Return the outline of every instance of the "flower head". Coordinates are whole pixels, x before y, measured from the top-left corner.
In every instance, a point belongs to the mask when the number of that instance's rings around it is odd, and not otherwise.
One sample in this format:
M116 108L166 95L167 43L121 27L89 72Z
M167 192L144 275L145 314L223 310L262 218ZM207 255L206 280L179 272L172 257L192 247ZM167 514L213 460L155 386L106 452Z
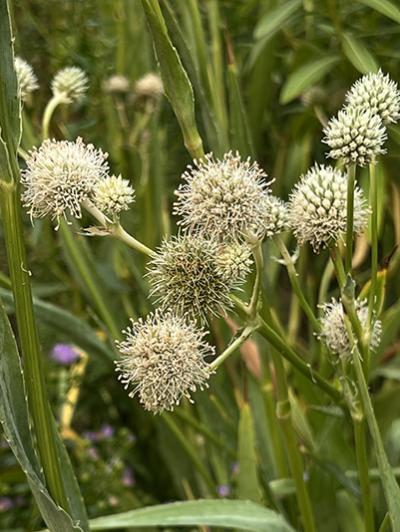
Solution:
M121 75L114 75L103 82L103 88L105 92L112 93L125 93L129 91L129 80L125 76Z
M81 218L81 203L91 195L96 184L108 175L107 154L96 148L91 144L85 145L80 137L75 141L65 141L45 140L38 149L34 148L30 153L26 161L27 167L22 173L21 181L25 187L22 196L23 202L32 218L39 218L49 215L57 220L68 213L77 218Z
M158 100L162 95L164 90L162 80L157 74L151 72L146 74L135 82L134 89L137 96L142 99L149 99Z
M221 160L213 158L212 154L208 154L203 161L194 161L194 166L189 166L186 172L182 176L185 182L181 184L175 193L178 198L174 205L174 213L183 217L179 224L186 229L208 235L214 236L223 240L232 239L241 239L245 236L252 236L261 237L267 232L269 236L277 231L272 222L276 219L277 202L269 192L269 183L265 181L266 174L262 171L256 162L251 163L249 159L242 161L238 153L228 152Z
M79 359L79 353L72 345L66 344L55 344L51 352L51 358L55 361L61 365L69 365L73 363Z
M389 75L384 75L380 69L378 73L370 73L357 80L348 92L346 96L346 101L349 106L365 109L369 109L374 113L380 116L384 124L396 123L400 117L400 91L396 82L390 79Z
M334 299L329 303L322 304L321 331L319 338L323 340L331 352L340 356L344 356L350 354L351 347L344 319L344 312L342 303ZM356 311L362 327L366 329L368 322L368 308L367 299L356 300ZM372 332L370 339L370 350L376 350L379 345L381 336L382 328L381 321L376 319L373 323Z
M18 82L20 96L23 102L28 101L31 93L39 87L36 76L31 65L29 65L26 61L19 57L15 57L15 66L16 74Z
M215 240L187 234L165 240L150 263L148 275L152 289L151 294L164 309L171 308L178 314L205 321L209 314L219 315L232 306L229 296L230 292L244 282L244 278L249 269L246 263L248 256L241 248L237 248L237 256L233 248L228 250ZM231 256L226 259L227 252Z
M105 214L116 218L122 211L129 209L129 205L135 200L135 192L128 180L124 179L120 176L111 175L113 176L107 176L96 184L93 191L93 202L97 208Z
M128 396L132 397L138 394L140 401L145 409L158 413L167 410L172 410L184 396L190 400L190 394L198 389L204 389L211 373L205 360L207 356L214 355L214 348L204 340L205 332L194 325L185 321L182 317L178 317L169 312L162 314L159 310L147 316L146 320L140 319L125 330L125 340L117 343L121 357L116 363L116 370L120 372L119 379L126 389L132 387Z
M318 252L320 248L335 242L346 231L347 211L347 176L340 171L329 166L315 164L300 180L290 195L288 206L288 222L300 244L310 242L314 250ZM366 224L368 211L362 191L356 187L354 194L354 233L361 233Z
M54 77L51 84L52 89L54 96L60 95L65 103L69 103L78 102L82 100L88 88L88 79L86 73L78 67L67 67L58 71Z
M359 166L364 166L374 162L377 156L386 152L383 147L386 138L386 133L385 128L379 115L376 114L369 108L362 109L357 107L349 106L339 112L337 117L332 118L324 130L325 136L324 141L331 149L328 153L329 157L336 159L341 159L345 165L355 164Z

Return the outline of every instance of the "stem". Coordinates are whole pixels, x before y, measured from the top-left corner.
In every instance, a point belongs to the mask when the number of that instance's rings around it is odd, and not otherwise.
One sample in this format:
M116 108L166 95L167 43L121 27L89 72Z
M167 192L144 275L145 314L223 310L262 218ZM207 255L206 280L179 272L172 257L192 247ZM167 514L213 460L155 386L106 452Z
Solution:
M378 253L378 239L377 220L378 214L377 191L376 168L375 164L369 164L370 180L370 203L371 211L370 218L371 240L371 281L369 301L369 315L368 313L370 327L371 326L374 312L376 294L377 290Z
M265 368L268 374L267 381L263 386L262 390L264 398L264 403L267 415L268 425L272 448L275 461L276 475L275 473L276 478L285 478L288 476L286 460L282 443L282 437L276 414L276 408L274 408L273 387L269 368Z
M47 139L49 136L49 131L51 119L55 110L60 103L65 103L65 96L61 93L53 96L49 101L45 109L42 120L42 133L43 139Z
M345 269L346 273L351 271L352 258L353 250L353 236L354 214L354 193L355 183L356 165L350 165L347 170L348 170L347 195L347 208L346 231L346 254Z
M32 297L26 253L24 242L19 189L19 185L15 183L4 183L0 185L0 194L4 233L6 246L19 335L23 357L25 381L29 407L33 422L32 426L37 443L40 459L49 491L59 505L68 511L69 507L64 490L58 453L55 442L52 415L47 396L42 357L33 308Z
M262 241L258 241L256 245L254 246L252 251L255 264L256 268L256 275L248 310L249 314L252 319L256 316L260 293L262 279L263 267Z
M248 325L250 326L245 327L241 334L232 342L228 346L210 365L210 370L214 371L238 348L250 337L257 327L253 325Z
M354 430L354 434L357 462L362 496L364 515L365 532L375 532L374 515L370 486L367 451L366 444L366 427L364 417L362 413L358 416L352 416Z

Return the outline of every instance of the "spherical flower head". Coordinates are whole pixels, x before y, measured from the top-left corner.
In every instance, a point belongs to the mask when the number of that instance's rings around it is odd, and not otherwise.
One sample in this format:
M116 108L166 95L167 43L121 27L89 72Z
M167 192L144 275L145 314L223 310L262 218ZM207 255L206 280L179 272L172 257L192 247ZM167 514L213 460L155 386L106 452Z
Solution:
M229 282L230 279L238 279L240 283L244 281L251 270L252 266L251 250L249 246L243 243L231 242L233 243L224 244L220 246L217 257L217 265L223 277Z
M158 100L162 95L164 91L163 84L161 78L156 74L151 72L146 74L135 83L134 89L137 96L142 99L149 99Z
M93 191L93 198L92 200L95 206L106 215L108 215L117 219L121 212L129 209L130 204L134 202L135 197L135 193L133 188L130 184L128 180L122 178L121 175L117 176L113 175L111 176L107 176L96 184Z
M400 117L400 91L397 84L386 73L386 76L380 69L378 73L370 73L357 80L348 92L346 96L346 101L349 106L364 109L369 109L374 113L379 115L385 125L397 122Z
M30 152L26 161L27 167L22 173L21 181L24 186L22 197L23 204L27 208L31 218L39 218L49 215L54 219L59 220L61 216L66 217L67 213L77 218L81 218L81 205L84 200L89 199L97 183L108 175L108 165L106 161L108 155L90 144L85 145L80 137L75 141L65 141L45 140L39 148L35 148Z
M270 206L269 184L265 180L266 175L257 164L249 159L242 161L238 153L228 152L221 160L215 159L212 154L206 155L204 159L199 161L194 161L194 165L189 167L182 177L184 181L179 187L175 193L178 198L174 205L174 213L183 218L178 222L183 228L224 240L233 239L240 240L250 235L259 237L264 235Z
M151 294L164 309L172 308L178 315L185 316L205 322L209 315L222 315L232 304L229 296L232 290L239 287L244 281L243 276L247 270L244 266L232 268L232 260L228 261L225 269L221 261L220 253L226 253L226 249L221 251L221 244L215 240L196 235L185 234L170 238L163 243L150 263L148 275L151 287ZM228 276L226 268L232 273L236 273L236 276Z
M334 299L329 303L322 304L321 331L319 339L324 341L331 352L340 356L348 356L351 352L351 347L344 319L344 312L342 303ZM356 310L358 318L363 329L366 329L368 325L368 304L366 299L356 301ZM381 339L382 325L380 320L375 319L373 323L372 331L369 348L374 352L378 347Z
M29 101L31 93L39 87L36 75L34 73L32 66L30 65L24 60L22 58L16 57L15 60L15 69L18 82L20 96L23 102Z
M174 315L169 312L163 313L157 311L143 319L133 322L124 332L125 340L117 343L121 357L116 363L116 369L120 373L119 378L126 389L131 388L130 397L137 395L145 409L157 413L164 411L172 411L184 396L191 401L191 393L206 388L211 372L205 358L215 354L214 348L204 340L205 332L194 324Z
M308 241L317 253L321 248L334 244L346 230L347 216L347 176L342 172L329 166L315 164L300 180L295 186L288 203L288 223L301 246ZM368 210L362 191L355 186L354 197L354 231L357 235L362 232L367 222Z
M362 167L374 162L379 155L385 153L383 145L387 137L385 128L379 115L374 113L370 108L363 109L358 107L349 106L338 112L337 117L332 118L324 130L325 136L323 141L331 148L328 154L329 157L342 160L345 165L350 165L354 164Z
M263 233L268 238L278 234L284 231L288 228L288 215L287 206L285 202L279 198L270 194L269 194L265 201L263 221Z
M51 85L53 94L62 98L65 103L81 102L88 88L88 79L86 73L78 67L66 67L57 72L52 81Z
M105 92L112 93L125 93L129 91L129 80L125 76L121 75L114 75L103 82L103 88Z

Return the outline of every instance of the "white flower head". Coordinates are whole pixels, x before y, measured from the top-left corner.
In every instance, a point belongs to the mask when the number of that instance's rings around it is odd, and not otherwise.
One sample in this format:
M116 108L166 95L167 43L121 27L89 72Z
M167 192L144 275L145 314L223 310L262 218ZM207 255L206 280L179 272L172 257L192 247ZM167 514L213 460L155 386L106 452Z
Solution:
M182 177L184 181L175 192L177 199L174 205L174 214L179 215L183 218L178 222L184 229L215 237L221 240L241 240L249 236L259 238L263 237L267 233L269 237L278 230L274 225L277 216L277 201L271 197L269 186L270 182L265 181L266 175L256 162L251 162L249 158L243 162L238 153L229 152L220 160L214 158L212 154L207 154L203 160L197 161L185 171Z
M112 93L125 93L129 91L130 84L128 79L124 76L115 74L103 82L103 88L105 92Z
M329 166L315 164L300 180L295 186L290 196L287 209L289 225L293 231L300 245L309 242L315 251L319 251L321 247L325 247L337 241L346 230L347 216L347 176L342 172ZM368 208L362 192L359 188L355 186L354 197L354 231L357 235L362 232L367 222Z
M374 113L379 115L385 125L397 122L400 117L400 91L397 84L390 78L388 74L384 75L380 69L378 73L370 73L357 80L348 92L346 96L346 101L349 106L364 109L369 109Z
M118 217L121 212L129 209L129 205L135 201L135 193L133 188L130 184L128 180L122 178L121 175L117 176L113 175L111 176L107 176L103 179L98 181L94 187L92 200L95 206L106 215L109 215L113 217Z
M161 78L156 74L151 72L144 75L144 76L137 80L134 86L134 90L136 94L139 98L145 99L149 99L158 100L162 95L164 91L163 84Z
M116 369L120 373L119 379L126 389L131 388L130 397L137 395L144 408L155 413L160 413L165 410L171 412L184 396L192 402L190 395L198 389L202 390L208 386L208 379L212 373L205 359L215 354L215 349L204 340L205 332L193 323L185 321L182 317L178 317L169 312L164 313L157 311L147 316L146 320L140 319L125 330L125 340L117 343L121 357L116 363Z
M32 92L39 87L37 78L33 70L32 66L27 63L26 61L19 57L15 57L15 69L18 82L19 92L21 98L23 102L27 102Z
M349 106L338 112L337 117L332 118L324 130L325 136L323 141L331 148L328 154L329 157L342 160L345 165L350 165L355 164L359 166L365 166L374 162L379 155L385 153L383 145L387 137L385 128L379 115L374 113L369 107L365 109Z
M88 79L86 74L80 67L67 67L58 71L54 77L51 84L53 95L62 97L64 102L67 103L80 102L84 97L88 88Z
M235 250L231 248L229 260L226 259L227 248L214 239L205 238L199 235L184 234L164 241L149 264L149 270L148 275L151 287L151 296L165 309L172 308L177 315L188 316L193 319L198 319L202 322L206 321L209 314L216 315L222 315L233 305L229 296L231 292L242 284L248 271L246 264L248 256L241 247L234 259ZM236 259L237 265L233 265Z
M30 151L26 162L26 169L22 171L21 181L24 186L22 197L23 204L27 208L31 218L41 218L48 215L57 220L62 216L69 214L76 218L81 218L81 204L84 200L89 199L97 183L108 175L108 165L106 161L108 154L90 144L86 145L80 137L75 141L65 141L45 140L40 147Z
M330 303L326 303L322 305L322 316L320 320L321 326L321 331L319 339L324 341L331 352L340 356L349 356L351 347L344 319L344 310L341 301L337 301L333 298ZM368 303L366 299L356 300L356 312L361 325L364 329L368 326ZM374 351L378 348L381 339L382 325L380 320L376 319L373 323L372 331L369 348Z

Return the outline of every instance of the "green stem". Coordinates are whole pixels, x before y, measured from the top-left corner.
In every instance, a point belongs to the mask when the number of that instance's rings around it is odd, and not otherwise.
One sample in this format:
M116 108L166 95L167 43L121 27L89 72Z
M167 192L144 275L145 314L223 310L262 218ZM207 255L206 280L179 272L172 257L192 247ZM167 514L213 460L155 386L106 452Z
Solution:
M260 294L263 270L263 264L262 241L258 241L256 245L254 246L252 251L256 269L256 275L253 287L250 301L248 311L250 318L254 319L257 313L257 310Z
M62 481L61 470L55 441L51 409L48 400L44 375L42 355L34 315L30 279L23 234L19 185L12 183L4 183L0 184L0 195L4 234L6 246L19 335L23 357L25 379L29 408L33 423L33 429L45 478L50 492L58 504L68 511L69 507Z
M364 515L365 532L375 532L374 515L370 486L367 449L366 444L366 427L364 418L361 412L358 417L352 416L354 431L354 435L357 463L362 496Z
M369 300L369 321L370 327L373 318L377 288L378 257L378 233L377 222L378 214L377 191L376 169L375 164L369 164L370 180L370 206L371 210L370 219L371 241L371 282Z
M64 94L60 93L53 96L49 101L46 107L43 115L42 124L42 133L43 139L47 139L49 137L50 123L55 110L60 103L65 103L65 99Z
M347 197L347 208L346 231L346 254L345 269L346 273L350 272L351 268L353 251L353 237L354 215L354 196L355 182L356 166L351 164L348 168Z
M228 346L210 365L210 370L213 371L217 369L226 359L250 337L257 327L250 325L245 327L241 334L232 342Z

